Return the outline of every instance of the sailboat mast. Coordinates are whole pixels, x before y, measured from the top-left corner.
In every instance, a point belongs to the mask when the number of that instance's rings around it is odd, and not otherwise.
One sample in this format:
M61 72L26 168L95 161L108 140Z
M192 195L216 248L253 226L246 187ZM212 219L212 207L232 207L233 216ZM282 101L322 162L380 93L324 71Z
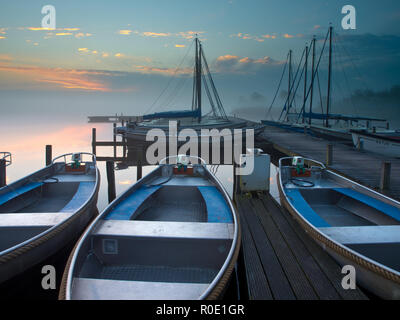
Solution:
M198 38L196 36L195 42L196 40L196 53L195 57L196 61L195 60L196 70L196 76L195 74L196 80L196 89L197 103L198 113L199 111L198 122L202 121L201 120L201 68L202 70L201 61L201 45L199 42Z
M287 97L288 104L287 108L288 108L286 119L286 121L288 121L288 117L291 105L290 107L291 86L291 82L292 82L291 78L292 72L292 50L289 50L289 62L288 79L288 99Z
M334 27L330 26L329 31L330 37L329 56L329 64L328 83L327 103L326 116L326 121L325 126L328 127L329 125L329 114L330 104L331 88L332 68L332 34L333 28Z
M311 126L312 120L312 112L313 96L314 80L315 74L314 76L315 70L315 47L316 39L314 35L312 42L312 48L313 46L312 53L312 70L311 87L310 98L309 117L309 123Z
M308 62L308 51L309 47L307 46L306 45L305 52L305 73L304 90L304 105L306 104L307 92L307 80ZM305 108L303 108L302 117L302 123L306 122L305 121L305 116L304 118L305 112Z

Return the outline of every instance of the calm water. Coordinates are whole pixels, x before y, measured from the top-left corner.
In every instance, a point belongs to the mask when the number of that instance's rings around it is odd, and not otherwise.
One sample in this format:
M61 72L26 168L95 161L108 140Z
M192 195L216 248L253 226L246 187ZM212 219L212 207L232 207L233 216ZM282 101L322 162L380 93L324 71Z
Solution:
M13 164L7 168L7 183L11 183L45 166L45 145L50 144L53 146L53 157L67 153L84 151L91 152L91 133L92 127L97 127L97 139L100 141L112 141L112 125L108 124L96 124L95 126L82 122L69 122L62 124L50 124L39 121L33 121L22 124L20 123L13 125L0 125L0 151L7 151L12 153ZM130 167L127 169L115 171L116 187L116 192L117 196L121 194L137 181L136 171L136 167ZM230 196L232 195L233 185L233 168L229 165L222 165L217 167L212 168L216 176L221 182ZM108 205L106 169L105 162L98 162L98 166L101 174L101 182L99 194L98 207L100 212ZM276 167L271 164L271 174L270 182L271 194L276 198L278 198L277 186L275 181L276 177ZM97 152L99 156L111 156L113 151L111 147L97 147ZM154 170L155 166L145 166L143 169L143 176ZM121 149L118 150L120 155Z

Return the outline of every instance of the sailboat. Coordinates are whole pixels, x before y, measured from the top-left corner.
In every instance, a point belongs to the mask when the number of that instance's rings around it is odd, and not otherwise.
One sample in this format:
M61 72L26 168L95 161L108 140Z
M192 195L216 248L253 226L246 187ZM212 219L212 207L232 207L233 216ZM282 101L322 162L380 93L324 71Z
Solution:
M387 128L388 124L386 119L338 114L332 114L331 109L332 65L333 49L333 27L330 26L327 34L318 60L316 58L316 37L313 38L310 48L307 45L304 51L297 70L294 76L292 69L292 52L290 49L287 61L283 70L282 79L288 64L289 76L288 95L279 117L278 121L270 120L261 120L264 125L275 126L294 131L302 132L306 129L310 134L330 140L337 140L351 143L352 139L352 135L351 130L372 130L374 123L380 124L386 122L385 128ZM327 45L329 39L329 54L328 75L327 94L325 112L323 109L322 97L321 100L321 113L313 112L313 101L315 85L318 80L318 87L320 90L319 77L318 72L322 56ZM300 81L304 74L304 96L302 105L299 112L293 112L293 106L298 88L300 87ZM311 83L308 87L307 79L308 63L310 53L312 57ZM268 110L268 116L276 97ZM308 113L306 110L309 100Z
M167 141L172 136L176 136L181 130L188 129L194 130L198 138L205 136L210 137L209 133L204 133L204 129L212 130L213 129L221 130L226 129L220 136L221 138L225 135L231 135L234 129L241 129L243 133L247 129L253 129L255 135L261 133L265 127L264 125L235 117L227 116L218 93L207 62L200 40L196 36L195 40L195 62L193 76L193 83L192 106L191 110L181 110L161 112L143 115L142 121L130 121L124 126L115 128L115 133L121 135L127 141L129 154L129 147L140 146L146 146L150 144L146 139L148 132L153 129L160 129L164 131ZM204 115L202 93L204 89L212 109L210 113ZM177 132L170 132L170 125L171 121L176 121ZM178 146L185 142L178 141Z

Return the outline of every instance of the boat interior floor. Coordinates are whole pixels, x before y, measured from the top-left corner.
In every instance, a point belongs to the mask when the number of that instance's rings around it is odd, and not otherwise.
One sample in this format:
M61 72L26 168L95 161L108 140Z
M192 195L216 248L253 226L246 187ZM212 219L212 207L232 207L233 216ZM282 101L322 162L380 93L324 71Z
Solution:
M356 198L346 194L346 190L347 189L323 189L307 189L299 189L301 195L313 211L332 227L351 226L363 226L386 225L400 225L400 221L388 215L374 207L373 204L364 203ZM340 190L345 190L341 192Z
M61 182L57 183L52 183L44 184L28 192L22 194L8 201L0 206L0 213L23 213L30 212L28 213L45 212L57 212L61 210L69 203L77 191L79 186L79 182Z

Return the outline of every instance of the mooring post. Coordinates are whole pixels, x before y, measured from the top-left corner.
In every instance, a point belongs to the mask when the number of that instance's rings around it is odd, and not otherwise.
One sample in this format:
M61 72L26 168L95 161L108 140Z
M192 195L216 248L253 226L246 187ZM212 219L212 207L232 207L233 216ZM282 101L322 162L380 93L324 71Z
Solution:
M46 145L45 150L45 162L46 166L49 166L51 164L52 160L52 145Z
M116 127L116 123L113 123L113 138L114 146L113 144L114 158L118 157L117 156L116 140L116 135L115 131Z
M6 185L6 160L4 159L0 159L0 187L2 187Z
M106 167L108 186L108 198L110 204L116 197L115 175L114 166L114 162L112 161L107 161L106 163Z
M92 152L95 156L96 154L96 128L92 128Z
M391 167L391 163L387 161L383 161L382 164L381 168L380 187L381 190L388 190L390 187L390 181Z
M138 160L137 167L137 181L142 178L142 164L141 160Z
M332 165L333 157L333 144L328 144L327 147L326 160L326 164L327 166L331 166Z

